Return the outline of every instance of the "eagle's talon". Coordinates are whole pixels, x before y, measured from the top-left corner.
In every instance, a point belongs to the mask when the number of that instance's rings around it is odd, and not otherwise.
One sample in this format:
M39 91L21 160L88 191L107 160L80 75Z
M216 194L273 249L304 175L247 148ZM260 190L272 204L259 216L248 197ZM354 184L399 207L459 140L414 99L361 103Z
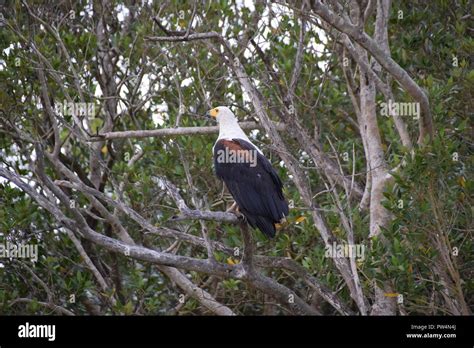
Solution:
M231 207L226 210L226 212L229 212L233 214L237 217L239 221L244 222L246 221L246 217L240 212L239 207L236 202L234 202Z
M242 214L238 209L238 208L231 211L227 211L235 215L240 222L245 222L246 220L246 219L245 215Z
M233 212L238 212L239 210L238 206L236 202L234 202L226 211L226 212L235 213Z
M235 214L240 222L246 222L247 220L247 218L243 214L239 212L235 212Z

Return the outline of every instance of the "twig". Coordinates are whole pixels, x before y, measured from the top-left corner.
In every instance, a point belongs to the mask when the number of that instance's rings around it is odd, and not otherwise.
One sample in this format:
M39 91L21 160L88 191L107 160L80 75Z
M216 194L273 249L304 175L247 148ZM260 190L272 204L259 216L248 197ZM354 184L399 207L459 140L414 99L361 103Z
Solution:
M75 314L67 309L52 303L37 301L32 299L26 298L18 298L14 300L13 300L9 303L10 307L17 303L36 303L43 306L51 309L55 312L57 312L63 315L70 316L75 316Z

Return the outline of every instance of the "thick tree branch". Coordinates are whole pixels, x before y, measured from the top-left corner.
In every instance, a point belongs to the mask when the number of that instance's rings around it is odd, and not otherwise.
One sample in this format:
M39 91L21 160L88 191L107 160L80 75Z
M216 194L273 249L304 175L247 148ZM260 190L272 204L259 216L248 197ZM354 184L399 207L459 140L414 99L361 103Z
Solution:
M184 127L168 128L148 130L123 131L109 132L99 134L91 137L90 141L99 141L112 139L131 138L161 137L173 137L185 135L201 135L218 133L220 127L216 126L204 126L202 127ZM259 129L263 128L263 125L253 122L241 122L239 126L243 129ZM281 123L276 123L275 128L280 131L284 131L286 128L285 124Z

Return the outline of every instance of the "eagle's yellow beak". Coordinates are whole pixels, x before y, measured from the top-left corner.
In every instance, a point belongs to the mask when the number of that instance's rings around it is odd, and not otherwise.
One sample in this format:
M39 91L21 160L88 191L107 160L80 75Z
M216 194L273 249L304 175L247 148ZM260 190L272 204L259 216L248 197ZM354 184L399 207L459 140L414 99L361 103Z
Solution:
M216 118L219 111L218 108L213 108L215 109L210 109L212 110L208 111L208 115L211 117L212 117Z

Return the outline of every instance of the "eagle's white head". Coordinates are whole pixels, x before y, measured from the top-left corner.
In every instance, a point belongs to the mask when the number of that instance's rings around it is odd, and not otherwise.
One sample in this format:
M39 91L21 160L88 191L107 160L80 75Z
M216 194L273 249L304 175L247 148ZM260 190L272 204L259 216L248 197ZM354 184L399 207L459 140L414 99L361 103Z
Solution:
M211 117L216 119L219 125L219 135L218 140L223 139L242 139L250 142L250 141L239 125L237 118L234 114L228 107L224 106L219 106L208 111L207 115Z
M227 122L237 122L237 119L233 112L227 107L225 106L220 106L209 110L208 115L216 119L219 124L222 122L226 123Z

